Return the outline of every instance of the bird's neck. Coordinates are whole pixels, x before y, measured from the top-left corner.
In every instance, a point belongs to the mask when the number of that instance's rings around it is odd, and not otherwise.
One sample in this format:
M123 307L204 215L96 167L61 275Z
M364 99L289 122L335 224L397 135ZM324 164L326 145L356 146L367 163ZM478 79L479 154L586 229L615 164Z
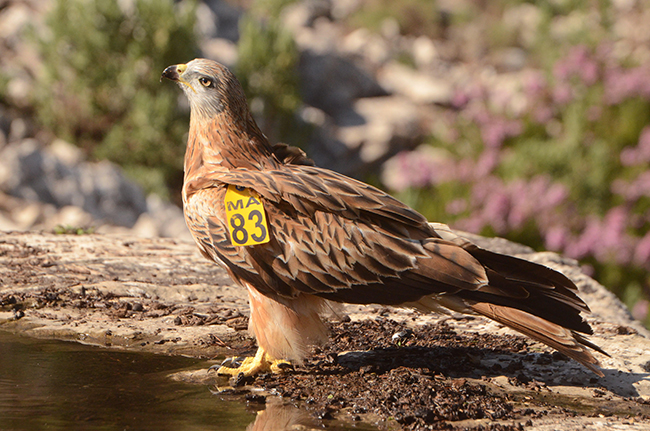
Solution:
M248 112L245 119L223 112L210 118L202 118L193 111L190 120L190 127L184 163L185 179L185 187L196 188L199 182L207 180L218 181L219 174L233 169L242 168L256 170L272 168L277 162L273 157L271 147L267 139L260 130ZM184 192L191 193L191 189Z

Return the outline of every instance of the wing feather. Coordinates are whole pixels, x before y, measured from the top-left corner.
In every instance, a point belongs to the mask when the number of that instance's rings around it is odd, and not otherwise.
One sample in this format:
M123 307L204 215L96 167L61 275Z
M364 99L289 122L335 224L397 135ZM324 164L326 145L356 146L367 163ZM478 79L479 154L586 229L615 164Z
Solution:
M206 187L195 193L203 208L192 213L192 204L186 208L197 241L214 259L225 263L234 278L248 282L264 293L292 297L302 293L316 294L338 301L361 303L379 302L397 304L412 302L428 295L455 295L467 302L487 302L518 309L586 334L591 330L578 313L589 309L575 294L575 285L564 276L546 267L482 249L449 231L434 230L422 216L397 200L373 187L330 171L310 166L287 165L277 170L255 171L235 168L222 173ZM234 247L230 244L224 220L223 195L228 184L252 188L262 197L272 240L265 244L247 247ZM201 222L199 215L207 212L209 216Z
M268 293L295 296L300 293L327 294L330 299L361 303L374 301L371 294L355 290L359 286L371 286L393 296L391 302L396 304L415 300L425 295L460 289L475 289L488 280L479 262L460 248L444 241L433 246L435 234L423 217L393 198L369 186L329 172L321 178L319 169L306 173L299 171L253 173L234 169L229 175L220 176L221 182L196 192L185 207L196 238L211 238L206 245L215 259L224 263L235 279L244 280ZM234 247L229 242L223 206L224 192L228 184L250 187L255 183L259 186L253 188L262 196L272 239L269 243L247 247ZM278 195L269 196L271 188L259 188L260 182L273 183ZM202 203L201 211L193 211L192 202ZM398 283L398 279L411 272L420 276L407 277ZM337 295L338 291L346 291L344 298ZM400 282L406 289L394 288ZM206 218L206 205L211 209ZM200 223L200 214L206 219ZM336 199L331 195L344 196Z

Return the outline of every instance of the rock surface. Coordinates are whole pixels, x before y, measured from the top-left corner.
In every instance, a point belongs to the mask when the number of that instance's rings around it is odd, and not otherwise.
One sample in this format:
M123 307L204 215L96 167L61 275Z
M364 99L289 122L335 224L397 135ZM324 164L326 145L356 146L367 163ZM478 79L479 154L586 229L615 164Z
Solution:
M71 145L59 140L46 148L42 148L39 142L34 139L28 139L5 146L0 152L0 157L3 161L0 165L0 189L13 196L35 202L40 202L60 208L67 206L75 206L90 214L94 219L111 223L118 226L133 227L139 216L147 210L145 197L140 187L133 182L126 179L117 166L108 162L90 163L82 163L81 151Z
M62 140L55 140L50 146L43 146L37 139L27 138L0 147L0 230L49 230L72 228L102 232L121 232L143 237L169 237L191 240L180 208L154 195L146 196L139 185L127 178L120 167L107 161L89 162L84 159L79 149Z
M32 336L67 340L108 347L210 358L254 352L254 342L246 332L248 309L243 289L234 286L223 271L200 256L193 244L171 239L138 239L116 235L57 235L33 232L0 234L0 328ZM546 347L523 337L496 323L475 317L423 315L412 311L374 306L345 306L339 316L349 316L333 326L336 343L329 348L338 368L354 370L341 374L340 379L350 379L369 365L379 367L387 360L386 345L392 346L402 360L409 357L412 347L396 348L401 342L400 330L391 337L367 337L355 327L392 332L394 328L403 328L406 334L434 334L452 331L452 348L471 349L457 361L471 361L473 371L435 370L446 383L447 373L456 378L466 379L473 388L478 385L503 401L530 405L530 412L511 416L510 424L532 420L533 429L549 429L559 420L552 403L565 403L562 418L571 417L569 429L598 422L605 426L624 425L637 429L645 427L629 417L650 417L650 339L648 333L609 291L582 273L576 263L551 253L534 253L526 247L500 240L469 236L482 246L533 260L558 269L576 281L582 296L594 311L588 318L595 331L592 340L611 354L611 358L599 355L605 377L600 379L575 362L559 359ZM320 365L309 362L280 383L290 387L317 375ZM195 382L215 382L215 374L199 371L174 377ZM426 352L435 352L434 335L423 335L418 342ZM382 379L396 378L399 368L389 372L374 371ZM278 384L263 379L254 382L261 386ZM341 334L349 333L346 344L341 345ZM488 340L497 347L483 347L482 340ZM540 416L537 412L544 406L549 412ZM317 349L313 353L316 359L325 351ZM384 394L376 394L378 404L382 402ZM343 348L354 350L344 354L338 350ZM374 420L372 415L360 415L367 420ZM422 362L422 352L415 355Z

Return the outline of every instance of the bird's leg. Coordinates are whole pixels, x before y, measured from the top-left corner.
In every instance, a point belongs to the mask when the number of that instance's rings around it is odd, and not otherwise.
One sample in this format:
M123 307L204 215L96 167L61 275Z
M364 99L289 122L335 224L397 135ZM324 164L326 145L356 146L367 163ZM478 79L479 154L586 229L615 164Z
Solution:
M217 369L217 375L223 375L238 376L241 372L246 377L266 372L276 373L281 373L292 367L288 361L275 359L271 358L262 347L259 347L254 357L248 357L241 361L240 365L236 367L222 366ZM235 364L239 363L239 358L229 358L223 363Z

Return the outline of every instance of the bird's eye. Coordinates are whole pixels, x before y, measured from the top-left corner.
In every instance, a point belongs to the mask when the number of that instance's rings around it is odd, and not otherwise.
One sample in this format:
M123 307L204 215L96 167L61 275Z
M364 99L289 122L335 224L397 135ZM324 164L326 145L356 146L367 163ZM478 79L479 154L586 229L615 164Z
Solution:
M201 77L200 76L199 81L203 86L208 88L213 87L213 81L210 79L206 77Z

